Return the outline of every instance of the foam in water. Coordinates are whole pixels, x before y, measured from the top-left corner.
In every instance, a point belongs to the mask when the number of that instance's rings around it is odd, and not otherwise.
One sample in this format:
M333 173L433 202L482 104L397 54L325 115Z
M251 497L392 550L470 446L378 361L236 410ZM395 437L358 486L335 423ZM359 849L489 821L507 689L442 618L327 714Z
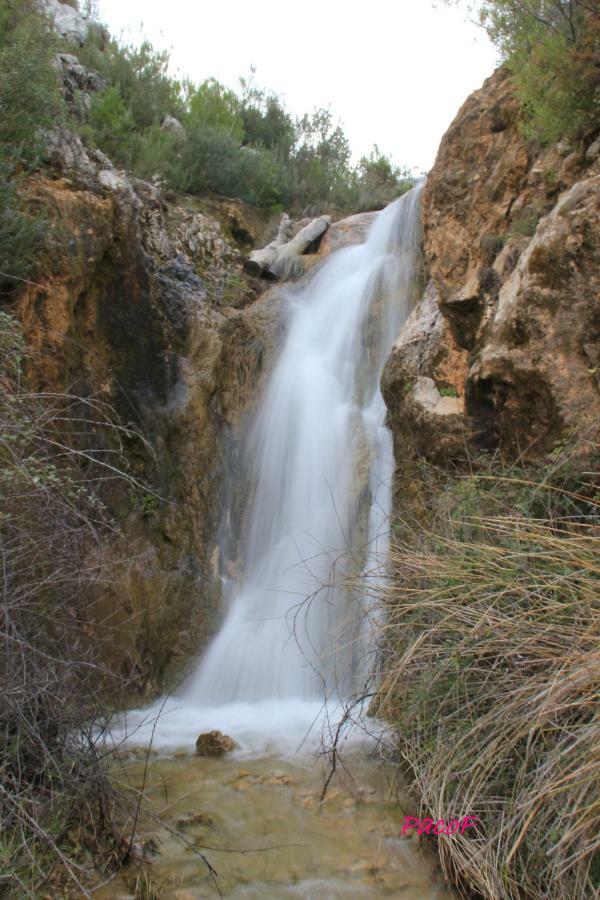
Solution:
M343 584L362 572L363 581L385 577L393 463L391 435L385 424L385 407L379 386L383 365L401 326L410 311L419 251L419 187L378 213L365 244L345 248L332 255L303 287L287 294L288 333L255 421L249 446L254 487L248 519L242 583L233 590L222 627L178 697L129 717L132 741L147 740L152 729L156 747L189 744L201 731L217 728L234 736L246 750L296 749L309 730L316 738L321 732L325 699L329 698L329 717L334 717L335 705L353 692L370 670L369 610L365 598Z

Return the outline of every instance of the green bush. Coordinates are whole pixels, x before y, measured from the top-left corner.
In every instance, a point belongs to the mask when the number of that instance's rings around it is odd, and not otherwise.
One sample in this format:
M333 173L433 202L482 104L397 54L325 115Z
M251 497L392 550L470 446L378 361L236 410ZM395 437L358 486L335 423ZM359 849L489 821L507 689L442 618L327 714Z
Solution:
M244 137L244 127L241 112L241 103L236 94L212 78L203 82L196 88L188 89L188 104L189 110L186 117L186 123L190 128L203 127L211 129L216 129L230 134L240 145Z
M26 202L19 194L20 181L12 177L12 166L2 161L0 156L0 294L11 290L19 280L27 277L32 269L37 255L44 245L46 234L46 222L43 217L28 210Z
M4 157L22 165L32 166L39 162L44 150L45 142L44 129L49 128L60 114L62 109L56 74L51 65L52 56L56 52L57 42L48 29L33 0L3 0L0 4L0 151Z
M169 169L169 154L165 152L169 140L162 141L160 154L155 132L166 115L181 116L184 110L181 85L167 73L169 58L166 52L157 51L146 41L138 49L112 40L104 50L100 38L92 39L79 53L82 63L100 73L108 86L94 97L88 123L84 126L83 133L88 144L97 146L116 163L145 177L148 169L148 157L158 159L159 168Z
M83 131L87 143L98 146L116 162L145 179L159 173L172 188L197 194L213 193L242 199L251 204L274 211L286 207L297 212L346 211L360 207L381 206L410 187L412 182L377 151L353 168L347 137L329 110L318 110L295 121L276 94L257 87L251 79L241 79L239 93L211 78L196 86L171 79L168 74L168 56L145 43L137 50L112 40L104 51L99 34L82 49L80 60L103 76L108 86L94 98L89 120ZM180 120L185 130L180 136L164 132L160 126L168 114Z
M362 157L357 168L357 207L361 210L370 210L382 208L394 199L411 188L415 182L407 170L396 167L375 145L369 157Z
M19 279L27 277L44 240L45 222L43 217L29 209L21 190L23 175L40 163L44 155L47 141L46 132L65 113L51 62L58 45L33 0L4 0L0 4L0 293L10 291Z
M526 135L550 142L563 138L574 139L594 133L600 124L600 7L597 0L484 0L478 4L468 3L469 8L476 7L479 19L512 71L523 106Z

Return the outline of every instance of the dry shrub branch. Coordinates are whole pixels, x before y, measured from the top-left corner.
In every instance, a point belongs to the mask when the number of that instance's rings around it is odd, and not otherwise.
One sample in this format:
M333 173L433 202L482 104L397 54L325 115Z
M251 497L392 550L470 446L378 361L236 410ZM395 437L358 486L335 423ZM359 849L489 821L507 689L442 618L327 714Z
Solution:
M123 442L128 434L108 407L97 401L66 396L31 394L21 382L22 337L16 322L0 312L0 894L35 896L69 882L78 895L87 894L91 861L101 850L107 858L113 849L113 800L101 738L108 714L106 696L117 697L123 685L102 662L101 640L110 640L110 629L98 622L97 606L108 573L102 550L105 535L114 525L100 497L110 481L127 479Z

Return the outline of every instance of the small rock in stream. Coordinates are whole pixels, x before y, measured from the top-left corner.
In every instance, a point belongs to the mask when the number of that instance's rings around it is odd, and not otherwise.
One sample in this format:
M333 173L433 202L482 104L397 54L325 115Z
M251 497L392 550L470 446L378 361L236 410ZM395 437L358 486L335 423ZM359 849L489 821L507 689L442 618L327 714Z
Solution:
M187 813L176 820L176 827L182 829L199 825L210 827L214 825L214 818L207 813L199 812L197 813Z
M204 733L199 736L196 742L196 751L200 756L219 757L236 749L237 745L235 741L229 736L219 731L215 730L210 732Z

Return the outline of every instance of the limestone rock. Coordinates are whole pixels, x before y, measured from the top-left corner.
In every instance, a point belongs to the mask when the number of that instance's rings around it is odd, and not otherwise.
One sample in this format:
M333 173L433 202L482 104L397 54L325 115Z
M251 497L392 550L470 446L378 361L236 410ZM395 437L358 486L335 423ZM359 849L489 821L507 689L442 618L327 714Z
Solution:
M594 160L600 156L600 135L587 149L586 154L586 158L589 160Z
M80 64L79 60L75 55L66 53L58 53L54 60L54 67L60 77L60 85L62 93L73 115L81 122L85 122L91 110L92 100L92 95L106 87L106 81L97 73Z
M50 164L65 174L75 175L90 187L94 182L99 168L78 135L68 129L55 130L48 134L46 153Z
M377 212L364 212L347 217L332 224L325 234L319 248L319 257L324 257L335 251L344 247L363 243L366 239L369 230L377 216Z
M440 309L438 292L434 283L430 282L423 296L404 325L388 359L382 377L382 388L394 437L396 458L404 459L409 455L421 455L433 459L464 456L466 427L463 397L467 368L467 354L456 346L450 329ZM442 397L440 390L447 395Z
M600 175L577 183L561 197L552 212L540 222L535 235L514 272L500 290L497 309L487 331L485 341L469 373L471 413L483 422L501 445L543 452L551 449L558 435L575 430L591 438L597 437L600 425L600 322L598 317L600 290Z
M238 744L230 737L217 730L200 734L196 742L196 752L202 756L219 757L234 750Z
M600 429L600 393L598 389L600 342L598 299L600 292L600 206L595 145L585 154L560 145L544 147L526 141L521 128L519 107L508 70L501 68L465 102L443 139L423 192L422 203L426 291L402 330L384 370L382 384L399 460L407 453L443 461L484 447L527 458L541 457L567 434L580 433L597 440Z
M118 172L114 169L103 169L98 173L97 177L99 185L109 191L114 192L118 192L133 193L131 184L126 175Z
M38 0L40 8L50 17L55 29L59 35L81 46L87 39L92 23L78 12L74 7L58 0Z
M186 134L186 130L182 123L178 119L171 115L167 114L162 121L161 126L162 130L174 135L178 138L185 138Z
M15 298L15 311L23 325L28 345L28 382L34 390L69 391L115 407L124 423L133 422L149 443L134 450L136 472L166 498L147 505L141 498L132 501L117 484L111 489L109 504L119 521L127 519L122 538L116 533L99 552L104 565L125 557L130 561L108 577L98 615L113 622L118 639L106 644L107 664L134 678L140 693L161 689L165 680L185 668L214 629L220 600L220 562L214 551L222 503L218 490L223 478L243 463L237 449L239 418L255 398L278 324L279 299L247 303L248 309L223 302L225 287L234 297L247 291L236 244L213 217L197 220L187 207L168 207L155 186L115 170L102 154L87 150L76 135L61 130L49 151L55 170L50 177L35 175L26 187L33 203L45 209L53 234L52 257ZM160 633L160 655L147 635ZM237 517L226 527L236 541Z

